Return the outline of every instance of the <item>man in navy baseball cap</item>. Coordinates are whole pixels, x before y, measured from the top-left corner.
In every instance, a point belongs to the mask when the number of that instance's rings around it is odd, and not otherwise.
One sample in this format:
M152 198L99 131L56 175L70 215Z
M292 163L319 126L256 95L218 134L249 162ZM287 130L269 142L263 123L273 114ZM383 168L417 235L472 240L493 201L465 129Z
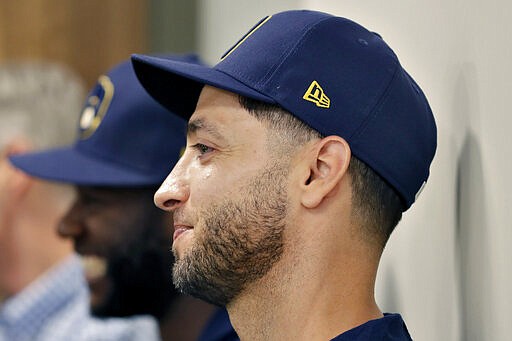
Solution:
M172 216L155 208L153 201L154 192L177 161L185 144L185 120L171 113L151 98L138 83L130 61L125 61L101 76L87 98L79 120L78 137L73 145L49 150L13 156L9 159L18 168L33 176L53 181L76 184L77 198L57 229L59 234L73 240L75 249L81 256L91 296L91 312L96 317L119 317L148 314L159 320L162 339L196 340L202 328L215 310L212 306L201 301L178 293L172 286L170 270L174 260L168 245L171 234ZM198 64L199 59L195 55L172 56L172 59ZM179 101L194 101L192 97L185 94ZM227 335L234 335L227 319Z
M137 77L149 93L163 105L189 120L186 151L155 195L155 201L161 209L174 212L174 283L178 289L219 305L226 305L232 322L242 340L411 340L400 314L383 314L375 302L374 286L377 269L384 246L404 211L413 204L427 180L436 148L436 125L426 97L416 83L400 64L396 55L380 36L347 19L315 11L287 11L264 18L226 52L219 63L212 68L140 55L132 56ZM194 94L198 104L177 100L185 94Z

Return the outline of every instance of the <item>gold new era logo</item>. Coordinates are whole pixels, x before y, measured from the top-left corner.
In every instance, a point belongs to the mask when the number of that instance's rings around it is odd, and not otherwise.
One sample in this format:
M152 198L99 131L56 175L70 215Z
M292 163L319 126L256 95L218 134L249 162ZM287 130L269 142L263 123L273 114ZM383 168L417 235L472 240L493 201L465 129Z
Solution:
M330 106L330 100L323 90L322 88L317 81L313 81L305 93L303 97L305 100L312 102L316 104L316 106L324 108L329 108Z

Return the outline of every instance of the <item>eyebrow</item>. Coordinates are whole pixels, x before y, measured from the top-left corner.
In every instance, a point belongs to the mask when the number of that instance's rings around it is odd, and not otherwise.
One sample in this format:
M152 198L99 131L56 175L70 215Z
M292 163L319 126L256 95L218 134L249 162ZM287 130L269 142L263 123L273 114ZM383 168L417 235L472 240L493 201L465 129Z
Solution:
M218 139L223 141L225 140L223 136L222 136L216 126L208 122L207 122L203 119L198 118L198 119L191 120L188 124L187 129L187 136L189 136L198 132L199 131L203 131L208 134L209 134Z

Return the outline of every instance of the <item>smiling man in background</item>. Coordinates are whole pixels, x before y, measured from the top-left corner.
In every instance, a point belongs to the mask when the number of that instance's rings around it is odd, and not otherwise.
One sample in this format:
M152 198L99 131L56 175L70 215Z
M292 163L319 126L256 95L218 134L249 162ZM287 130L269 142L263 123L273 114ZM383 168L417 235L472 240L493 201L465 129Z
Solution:
M0 65L0 145L1 149L0 170L0 296L4 296L0 308L0 340L11 341L100 340L137 340L141 338L155 338L158 334L154 320L148 317L140 317L129 319L91 319L89 312L89 297L79 259L72 253L72 243L55 234L55 227L74 199L71 186L40 180L16 169L9 162L8 157L20 153L65 144L72 140L73 128L77 117L71 113L80 111L84 94L82 84L78 77L64 67L48 63L13 63Z
M213 306L191 297L179 294L171 285L171 270L174 260L168 246L171 235L169 228L173 216L156 209L152 200L154 192L178 159L185 140L185 121L169 112L148 96L137 81L130 62L126 61L111 69L107 74L100 76L96 85L88 96L79 121L79 137L73 145L61 148L10 157L15 166L32 175L48 180L74 184L77 191L77 198L62 220L58 228L59 235L73 240L76 251L81 255L91 295L90 305L92 314L96 317L124 317L136 315L151 315L158 319L162 340L196 340L213 312L225 317L222 310L216 311ZM227 329L219 331L222 338L208 338L204 340L231 340L236 338L226 316L223 321ZM172 57L194 63L199 63L195 56ZM190 97L184 96L181 100L188 101Z
M154 197L158 207L174 213L174 283L182 291L219 305L226 305L232 322L242 340L411 340L400 314L382 314L374 298L375 277L384 246L404 211L412 205L426 182L436 147L436 125L427 100L421 90L400 64L396 56L380 36L347 19L312 11L288 11L264 18L233 46L213 69L145 56L133 56L137 77L152 96L171 110L189 119L186 151ZM196 95L197 106L175 101L185 93Z

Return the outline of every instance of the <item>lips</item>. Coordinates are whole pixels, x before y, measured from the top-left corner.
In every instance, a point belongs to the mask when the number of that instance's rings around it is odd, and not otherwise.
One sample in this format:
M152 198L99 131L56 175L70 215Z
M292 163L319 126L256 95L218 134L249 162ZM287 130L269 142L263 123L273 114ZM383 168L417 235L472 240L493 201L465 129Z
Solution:
M101 257L94 255L81 255L81 260L84 271L85 277L88 282L92 282L104 277L107 272L107 262L106 258Z
M192 226L177 224L175 224L174 227L173 241L175 241L182 235L192 230L193 228Z

